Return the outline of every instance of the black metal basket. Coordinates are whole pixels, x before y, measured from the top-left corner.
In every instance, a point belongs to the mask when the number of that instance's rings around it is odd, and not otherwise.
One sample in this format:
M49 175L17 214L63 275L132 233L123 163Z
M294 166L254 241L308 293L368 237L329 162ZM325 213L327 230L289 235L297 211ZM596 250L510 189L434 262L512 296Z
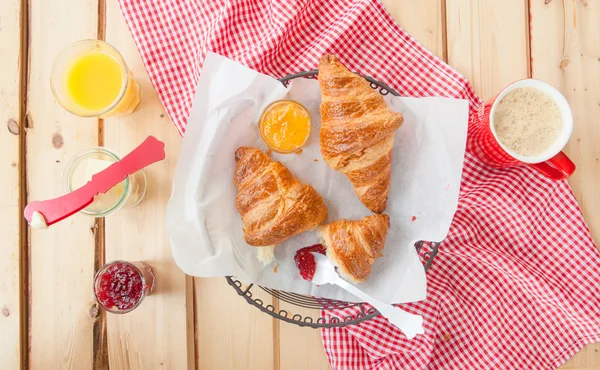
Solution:
M363 322L379 315L379 312L370 306L362 303L348 302L338 300L308 296L295 293L276 290L252 284L245 286L233 277L226 277L227 283L250 304L275 318L304 327L319 328L330 328L351 325ZM420 241L414 244L426 271L431 265L439 249L439 243ZM391 94L395 96L399 96L398 92L385 84L368 76L362 76L368 81L373 89L377 89L382 95ZM283 77L280 81L287 86L291 80L298 78L309 78L316 79L318 75L317 69ZM284 302L311 314L301 315L279 307L279 302ZM270 302L266 302L258 296L265 292L274 298ZM328 319L325 315L321 315L322 310L334 314ZM351 315L341 315L342 312L346 313L349 308L354 308Z

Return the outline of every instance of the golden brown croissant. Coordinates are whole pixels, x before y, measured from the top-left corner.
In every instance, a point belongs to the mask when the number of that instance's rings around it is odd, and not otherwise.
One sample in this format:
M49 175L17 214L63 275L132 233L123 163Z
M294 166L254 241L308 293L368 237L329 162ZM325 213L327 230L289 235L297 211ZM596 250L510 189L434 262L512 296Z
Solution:
M360 220L350 221L344 219L324 225L320 228L320 233L327 248L327 256L338 266L338 270L343 277L356 283L364 282L371 272L371 266L380 255L381 257L390 223L389 215L383 214L371 215Z
M351 72L333 55L326 55L321 58L319 66L319 78L322 94L322 102L320 108L322 123L320 134L321 154L329 166L344 173L352 183L357 196L366 207L377 214L385 211L390 185L390 174L395 131L404 123L402 113L394 113L388 107L382 95L371 87L365 79Z
M238 193L236 197L236 207L241 215L244 226L244 236L247 243L253 246L274 246L293 236L306 230L316 227L327 219L328 210L323 200L313 187L297 180L287 168L279 162L272 161L268 156L258 149L247 147L239 147L235 153L236 167L234 180Z

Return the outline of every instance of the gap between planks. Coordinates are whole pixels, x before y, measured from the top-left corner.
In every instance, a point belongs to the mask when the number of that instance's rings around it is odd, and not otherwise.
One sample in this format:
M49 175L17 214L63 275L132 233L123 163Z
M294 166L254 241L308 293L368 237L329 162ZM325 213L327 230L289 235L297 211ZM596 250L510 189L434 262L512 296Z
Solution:
M533 74L532 65L533 65L532 60L532 53L531 49L532 39L532 23L531 0L524 0L525 10L525 14L526 18L525 22L526 28L525 26L526 40L526 48L527 70L527 78L532 78Z
M94 370L103 370L109 368L107 334L107 325L106 312L100 308L98 304L94 303L91 316L95 321L93 327L93 336L92 340L93 356L92 362ZM104 218L96 218L93 228L95 249L94 254L94 274L98 271L105 262L105 222ZM106 0L98 0L97 35L97 40L105 40L106 30ZM97 126L98 128L97 143L99 147L104 146L104 119L98 118Z
M442 45L442 58L445 63L448 63L448 40L447 36L448 32L447 25L447 0L440 0L441 18Z
M198 345L198 336L196 292L195 287L195 277L188 275L186 275L186 331L187 339L186 337L187 347L187 366L188 370L196 370L200 369L199 356L197 351Z
M281 362L281 349L280 340L281 342L280 327L281 321L274 317L272 318L273 322L273 370L280 370ZM272 304L274 308L272 312L279 312L280 309L279 304L279 300L276 296L272 296Z
M21 366L21 370L29 369L29 350L31 330L31 322L30 318L31 304L29 299L31 295L30 258L30 249L28 225L22 214L27 202L28 194L26 159L27 152L26 141L26 133L29 126L27 101L29 70L29 0L21 0L20 4L19 37L19 46L20 50L19 61L19 123L21 128L19 132L19 191L18 212L17 216L19 221L19 244L20 248L19 259L19 292L20 327L19 334Z

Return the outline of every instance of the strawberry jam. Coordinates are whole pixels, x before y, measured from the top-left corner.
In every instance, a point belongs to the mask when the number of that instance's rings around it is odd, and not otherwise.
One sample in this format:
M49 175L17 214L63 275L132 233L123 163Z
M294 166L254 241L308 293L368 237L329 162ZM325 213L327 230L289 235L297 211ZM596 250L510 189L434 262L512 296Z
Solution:
M97 301L108 311L119 313L127 312L135 308L145 296L150 293L154 283L154 276L149 266L141 262L137 262L131 263L123 261L114 261L104 266L98 273L95 279L94 289Z
M316 270L316 262L314 257L310 252L315 252L323 254L326 254L326 248L321 244L316 244L311 246L302 248L297 251L294 257L295 263L303 279L311 282Z

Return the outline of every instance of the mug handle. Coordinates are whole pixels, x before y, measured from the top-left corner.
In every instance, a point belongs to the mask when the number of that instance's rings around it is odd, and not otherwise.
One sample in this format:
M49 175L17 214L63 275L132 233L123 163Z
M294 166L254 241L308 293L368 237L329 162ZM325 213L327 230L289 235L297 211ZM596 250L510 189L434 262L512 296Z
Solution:
M562 180L566 179L573 174L576 168L575 164L561 151L553 157L548 160L544 162L533 164L527 164L545 176L553 180Z

